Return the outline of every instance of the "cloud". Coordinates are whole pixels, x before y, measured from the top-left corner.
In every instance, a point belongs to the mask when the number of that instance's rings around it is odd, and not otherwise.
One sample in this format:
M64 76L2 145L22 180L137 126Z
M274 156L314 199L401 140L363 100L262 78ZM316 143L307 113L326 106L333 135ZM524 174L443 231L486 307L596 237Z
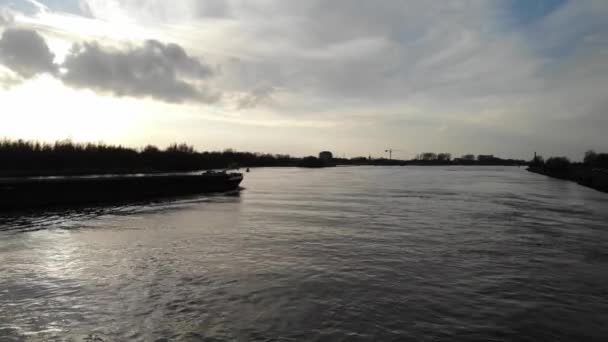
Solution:
M23 83L23 79L10 70L11 69L6 70L2 67L0 67L0 89L7 90L8 90L15 86L19 85Z
M44 38L36 31L28 29L9 28L4 31L0 40L0 63L23 79L29 79L41 74L48 73L61 79L68 86L75 88L84 88L117 96L148 97L171 103L189 102L212 103L220 99L221 93L210 88L206 81L215 74L213 68L196 58L189 56L181 46L172 43L164 44L155 40L149 40L138 46L132 46L122 49L103 47L97 42L89 42L81 44L75 44L65 57L65 61L60 66L54 63L55 56L50 50ZM14 75L9 76L5 73L0 82L5 88L19 83Z
M45 13L49 11L48 7L44 4L36 0L26 0L24 1L28 3L33 7L34 7L36 11L40 13Z
M4 31L0 40L0 62L15 72L20 76L25 79L34 77L40 74L47 73L54 74L57 68L53 61L55 56L48 47L44 38L36 32L32 30L15 28L9 28Z
M81 0L80 7L85 14L89 16L105 20L120 21L127 21L136 20L149 23L154 22L166 22L177 23L204 18L225 18L231 16L231 2L226 0L182 0L174 2L169 2L165 0Z
M239 97L237 101L237 109L248 109L257 107L260 104L270 99L272 94L276 91L276 88L268 85L259 85L250 92L246 94Z
M513 13L511 2L472 0L431 1L423 0L319 0L297 1L271 0L186 0L170 3L164 0L80 0L80 4L90 18L77 20L54 12L48 1L49 14L28 19L48 36L58 31L77 33L64 40L98 40L80 45L68 53L59 75L67 85L119 96L150 97L169 102L214 102L223 93L226 100L218 102L218 113L264 106L259 111L251 110L247 114L271 117L292 122L342 123L339 129L351 129L353 136L368 136L371 123L378 126L374 140L364 144L392 145L411 144L413 149L426 150L431 142L440 149L442 143L466 153L493 142L497 146L512 146L514 136L521 144L512 150L525 151L525 143L551 145L558 129L563 142L570 131L572 143L589 149L599 139L586 137L585 130L607 127L605 121L598 121L608 110L603 91L608 85L607 43L608 29L608 3L604 0L566 1L520 21L521 13ZM159 42L142 43L125 48L108 48L123 40L138 41L142 36L179 43L172 48ZM216 73L210 65L222 65L221 75ZM444 132L430 127L442 127L443 122L450 128ZM463 137L451 141L441 134ZM197 59L193 55L204 55L206 63Z
M398 104L417 105L426 112L441 110L438 106L453 107L452 100L458 106L506 91L511 92L533 75L538 62L532 58L521 38L507 32L495 19L502 10L493 3L481 1L450 1L448 5L442 2L387 0L375 2L352 0L314 0L298 3L268 0L263 2L232 1L231 6L236 26L241 28L233 46L228 47L240 60L234 71L224 67L235 87L250 89L261 82L280 88L283 92L302 97L307 104L303 111L300 103L296 103L284 113L310 113L334 109L344 112L356 101L359 107L367 107L380 115L386 108ZM310 103L330 103L331 107L311 108Z
M10 11L6 8L4 8L0 7L0 27L6 26L10 26L14 21L14 16L11 11Z
M187 101L209 103L217 101L221 95L217 92L213 92L199 82L209 79L214 73L213 69L199 60L187 55L183 48L175 44L165 44L150 39L141 46L131 47L125 50L104 48L95 42L75 45L61 67L67 71L61 77L66 85L77 88L87 88L119 96L150 97L169 102L180 102Z
M198 83L211 77L214 73L211 67L196 59L187 55L183 48L175 44L165 44L150 39L141 46L131 47L125 50L120 50L104 48L94 42L75 45L62 66L66 71L62 76L63 83L76 88L88 88L118 96L151 97L170 102L179 102L188 101L210 103L219 100L219 93L213 92Z

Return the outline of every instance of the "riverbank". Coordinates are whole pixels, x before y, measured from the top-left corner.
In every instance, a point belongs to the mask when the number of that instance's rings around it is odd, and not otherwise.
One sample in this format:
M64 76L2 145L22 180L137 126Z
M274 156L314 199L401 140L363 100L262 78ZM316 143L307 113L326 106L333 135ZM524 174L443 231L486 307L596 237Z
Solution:
M531 166L526 169L530 172L564 180L572 181L584 186L603 192L608 192L608 169L593 168L583 165L578 165L574 164L567 168L555 170L541 166Z
M249 152L241 152L230 149L222 151L196 151L193 147L186 144L173 144L164 149L150 145L138 149L121 146L106 145L102 143L76 143L69 141L59 141L52 144L20 140L0 140L0 177L37 177L60 176L105 175L175 173L194 172L204 170L267 167L299 167L316 168L340 166L402 166L413 165L434 166L467 165L518 166L527 164L525 160L503 159L489 155L481 155L476 158L472 155L452 159L450 153L424 153L411 160L406 160L366 157L342 158L332 158L330 151L322 158L312 157L294 157L289 155Z

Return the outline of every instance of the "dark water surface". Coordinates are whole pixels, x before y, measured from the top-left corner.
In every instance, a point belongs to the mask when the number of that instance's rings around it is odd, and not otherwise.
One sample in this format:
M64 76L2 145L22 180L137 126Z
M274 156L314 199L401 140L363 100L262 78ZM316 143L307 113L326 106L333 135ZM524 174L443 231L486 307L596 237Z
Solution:
M23 341L67 340L72 341L348 341L608 341L608 194L526 172L519 168L441 167L361 167L316 170L294 169L256 169L247 174L241 196L211 196L163 203L0 218L0 340Z

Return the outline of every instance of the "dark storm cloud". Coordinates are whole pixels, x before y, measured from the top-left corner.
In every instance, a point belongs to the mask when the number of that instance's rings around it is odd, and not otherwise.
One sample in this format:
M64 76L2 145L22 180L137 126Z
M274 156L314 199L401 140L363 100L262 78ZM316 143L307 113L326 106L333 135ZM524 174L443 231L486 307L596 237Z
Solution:
M197 59L187 55L183 48L175 44L164 44L157 41L151 40L138 47L134 47L124 50L117 50L105 49L95 42L75 45L62 66L66 71L62 76L63 81L69 86L77 88L88 88L118 96L151 97L170 102L179 102L190 101L208 103L219 100L219 95L197 84L213 75L213 70L208 66Z
M31 78L37 75L45 73L55 73L57 69L53 61L55 56L50 50L43 37L33 30L10 28L4 31L0 40L0 62L23 78Z

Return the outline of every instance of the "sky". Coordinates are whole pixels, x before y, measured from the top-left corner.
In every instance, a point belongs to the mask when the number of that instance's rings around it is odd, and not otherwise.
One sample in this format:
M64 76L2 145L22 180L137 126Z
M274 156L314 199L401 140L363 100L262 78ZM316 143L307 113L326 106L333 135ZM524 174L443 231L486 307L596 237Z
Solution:
M530 159L534 152L547 156L566 156L579 161L586 150L608 151L608 1L604 0L376 0L179 0L0 0L0 138L52 141L62 139L111 143L135 147L151 144L163 147L175 142L185 142L201 150L231 149L305 156L329 149L339 156L386 156L385 150L393 148L395 158L409 158L421 152L449 152L456 156L471 153Z

